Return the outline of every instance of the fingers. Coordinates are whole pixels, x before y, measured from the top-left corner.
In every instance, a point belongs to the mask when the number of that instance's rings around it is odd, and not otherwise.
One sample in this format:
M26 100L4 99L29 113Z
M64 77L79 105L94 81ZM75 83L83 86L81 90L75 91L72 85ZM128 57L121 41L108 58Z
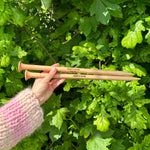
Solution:
M65 81L65 79L61 79L59 80L58 80L54 86L56 88L57 87Z
M57 63L55 64L51 65L54 67L59 67L59 63ZM49 71L44 71L41 73L49 73Z
M65 79L54 79L50 82L49 87L50 85L53 89L53 90L65 81Z
M43 81L48 82L53 78L57 71L55 67L58 67L59 65L59 63L55 63L57 64L51 65L55 68L52 68L50 72L46 71L42 72L44 73L48 73L48 74L43 80Z
M51 65L54 67L59 67L59 63L57 63L55 64Z
M43 78L43 81L48 82L54 77L57 71L55 67L51 69L51 70L45 78Z

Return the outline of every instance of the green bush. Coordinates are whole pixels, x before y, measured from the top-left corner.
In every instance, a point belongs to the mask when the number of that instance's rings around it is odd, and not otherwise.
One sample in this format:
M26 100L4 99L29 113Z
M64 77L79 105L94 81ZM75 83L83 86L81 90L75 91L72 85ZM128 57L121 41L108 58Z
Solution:
M17 67L19 60L24 63L44 65L51 65L56 62L59 62L61 66L89 68L108 70L121 70L133 73L142 80L138 81L118 81L96 80L71 80L67 79L65 83L55 90L55 92L46 103L42 105L45 120L41 127L34 132L31 136L22 140L13 150L39 150L43 149L48 150L109 150L150 150L150 116L149 112L150 104L150 96L149 92L150 88L150 30L150 13L149 15L150 4L149 0L68 0L12 0L1 0L0 5L0 104L2 107L7 101L21 90L32 84L34 80L31 79L27 81L24 80L24 72L19 73Z

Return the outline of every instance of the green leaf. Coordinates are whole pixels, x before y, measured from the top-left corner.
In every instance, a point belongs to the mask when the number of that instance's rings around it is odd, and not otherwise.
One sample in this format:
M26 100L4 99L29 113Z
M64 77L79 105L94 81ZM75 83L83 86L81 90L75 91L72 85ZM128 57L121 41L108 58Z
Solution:
M112 16L122 18L123 14L122 13L121 8L118 4L112 3L106 0L102 0L102 1L106 6Z
M9 17L5 12L0 12L0 17L1 15L0 20L0 26L3 26L5 24Z
M119 4L124 2L128 0L108 0L109 2Z
M23 51L25 50L22 50L20 46L16 46L15 49L16 50L18 54L17 54L19 59L20 58L21 58L27 55L27 52Z
M97 22L95 18L96 17L84 17L80 19L80 24L79 29L82 34L82 32L86 35L84 36L88 36L91 32L92 30L95 31L96 31L97 27Z
M133 106L129 109L127 109L127 112L125 114L125 123L129 125L131 128L132 129L147 129L146 122L147 124L147 121L145 117L144 117L142 112L139 110L138 110Z
M1 60L1 67L7 67L10 63L10 57L8 55L4 55L2 56L0 62Z
M71 82L67 82L64 87L63 90L68 92L69 90L70 92L70 89L72 86Z
M57 141L60 137L61 139L61 137L63 133L66 129L66 125L64 123L60 129L58 129L58 128L54 126L50 126L50 129L49 136L52 141L53 142Z
M4 11L4 1L2 0L0 2L0 11Z
M80 102L79 98L76 99L75 99L70 103L69 107L70 115L73 116L78 113L78 105Z
M58 144L55 148L55 150L70 150L72 148L72 144L70 140L69 139L65 141L64 141L62 145L60 145Z
M52 0L41 0L41 4L42 4L41 8L44 9L48 9L50 6L52 2Z
M69 31L66 36L66 40L69 41L72 39L71 34Z
M13 71L9 71L8 73L7 71L7 78L6 76L5 86L6 92L8 96L14 96L18 92L23 89L23 84L21 80L21 79L23 76L23 75L17 72Z
M87 114L92 114L95 110L96 112L96 107L98 107L98 109L99 109L98 105L99 106L98 104L100 100L99 98L95 98L95 100L94 98L88 107L87 112L86 110Z
M108 23L110 19L110 14L106 7L105 6L102 2L101 0L95 0L92 4L90 8L90 15L93 16L95 14L97 21L102 23L103 24L108 24Z
M145 31L145 28L142 23L144 22L140 20L141 21L138 21L135 25L134 29L133 30L129 30L126 36L122 39L121 43L123 47L130 48L134 48L137 44L138 42L139 44L142 43L143 39L142 35L142 31Z
M150 134L146 135L148 136L145 136L143 141L142 142L141 146L141 150L149 150L150 148L150 139L149 141L150 137Z
M148 24L149 26L150 24L150 16L149 16L145 18L145 20Z
M100 115L93 117L97 119L92 123L97 126L97 130L101 131L102 132L106 132L109 128L110 123L108 119L106 118L108 117L104 117L102 114L98 114Z
M150 44L150 29L149 29L147 34L145 35L145 39L147 39L147 43Z
M88 95L90 94L82 94L81 102L78 104L78 110L85 110L87 108L87 104L88 100L91 100L91 96Z
M135 101L135 105L139 107L141 107L146 104L149 104L150 103L150 99L136 99Z
M24 17L23 13L16 8L17 7L13 7L11 8L12 10L13 20L16 25L20 25L22 27L24 24L25 17Z
M87 124L83 127L80 129L80 135L85 137L86 139L92 132L93 134L93 124L87 123L89 124Z
M138 143L133 143L133 147L128 148L127 150L142 150L144 149L141 149L141 145Z
M110 144L111 139L109 138L104 139L100 136L102 135L97 134L96 135L90 138L87 142L87 147L86 145L87 149L88 150L110 150L106 147L109 146Z
M117 140L114 142L113 143L110 150L125 150L125 146L121 143L123 143L123 140Z
M68 109L66 108L60 108L59 110L58 108L56 115L52 117L52 125L56 126L59 130L60 129L63 123L64 118L65 120L66 113L68 113Z
M91 20L87 17L83 17L85 18L81 18L80 21L80 26L79 28L82 34L82 32L86 35L84 36L88 36L90 34L92 27L90 21Z
M147 73L146 72L145 68L140 65L133 63L124 63L122 69L123 67L123 71L130 72L138 75L139 77L146 76Z

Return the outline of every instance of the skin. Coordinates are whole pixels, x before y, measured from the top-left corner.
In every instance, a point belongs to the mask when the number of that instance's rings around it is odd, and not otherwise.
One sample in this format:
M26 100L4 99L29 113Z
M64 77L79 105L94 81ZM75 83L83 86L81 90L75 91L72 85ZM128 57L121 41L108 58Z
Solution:
M55 64L54 63L53 67L49 73L48 72L44 72L44 73L48 73L48 75L44 78L36 79L33 85L32 90L32 91L36 96L39 100L40 105L42 105L52 94L55 89L56 88L66 80L64 79L53 79L53 77L54 77L56 73L58 73L55 67L58 67L59 65L59 63Z

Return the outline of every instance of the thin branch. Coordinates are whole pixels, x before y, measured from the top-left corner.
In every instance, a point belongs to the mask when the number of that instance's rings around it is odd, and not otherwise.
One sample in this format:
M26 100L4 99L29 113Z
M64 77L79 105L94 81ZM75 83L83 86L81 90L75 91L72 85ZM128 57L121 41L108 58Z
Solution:
M102 65L101 64L101 60L99 60L99 69L101 70Z
M76 123L70 118L69 120L73 123L76 128L80 131L80 129ZM83 136L85 142L87 142L86 138Z
M71 40L80 33L78 31L77 33L73 35L71 39L68 41L63 42L62 44L66 44L67 43Z
M54 143L55 142L52 142L49 147L51 149Z
M39 12L38 10L34 15L34 16L30 18L30 19L25 21L25 23L27 23L31 21L36 17Z
M40 45L45 51L53 62L53 63L57 63L56 62L54 59L45 47L36 36L35 36L28 30L26 26L25 25L25 29L29 35L31 35Z

